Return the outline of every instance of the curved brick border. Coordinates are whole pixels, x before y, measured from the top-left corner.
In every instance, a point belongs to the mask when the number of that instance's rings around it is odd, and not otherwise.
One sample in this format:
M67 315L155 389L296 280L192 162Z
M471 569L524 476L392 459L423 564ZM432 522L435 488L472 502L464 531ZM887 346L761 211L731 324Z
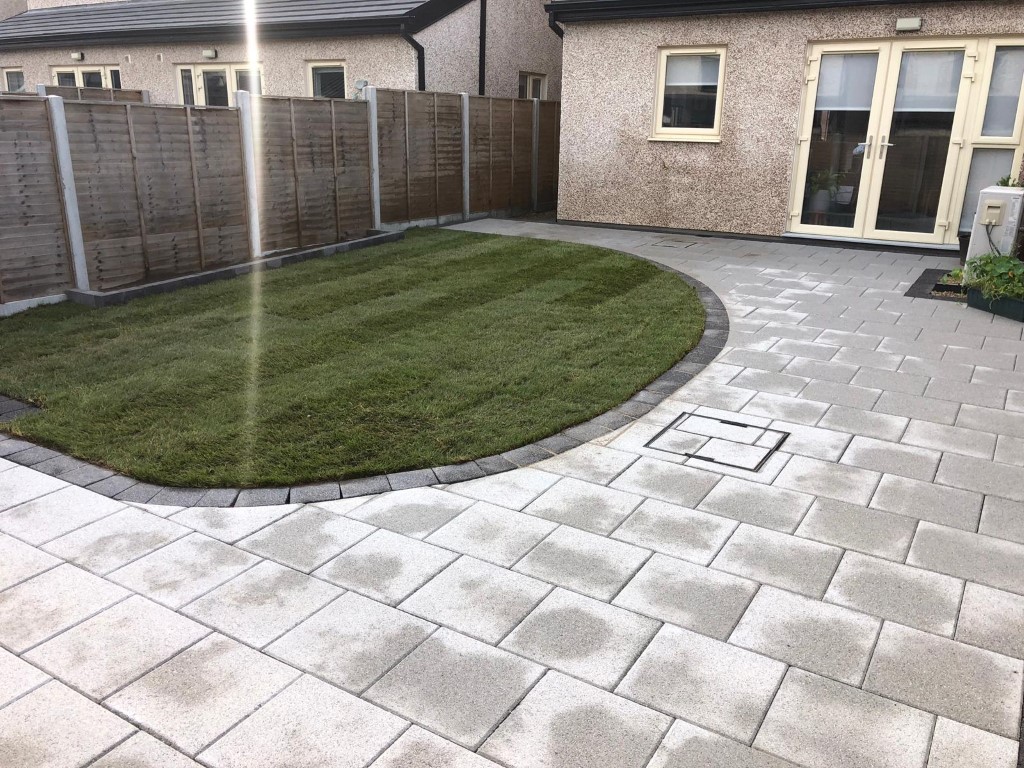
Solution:
M650 261L659 268L678 274L696 290L706 313L705 331L699 343L679 362L625 402L594 418L536 442L507 452L464 463L355 479L284 487L249 489L191 489L160 486L138 481L27 441L0 434L0 457L118 500L129 502L191 507L257 506L290 503L311 503L468 480L524 467L576 447L630 423L645 414L703 370L724 348L729 332L728 314L720 298L706 284L661 263ZM0 395L0 423L38 409ZM649 261L634 254L625 255Z

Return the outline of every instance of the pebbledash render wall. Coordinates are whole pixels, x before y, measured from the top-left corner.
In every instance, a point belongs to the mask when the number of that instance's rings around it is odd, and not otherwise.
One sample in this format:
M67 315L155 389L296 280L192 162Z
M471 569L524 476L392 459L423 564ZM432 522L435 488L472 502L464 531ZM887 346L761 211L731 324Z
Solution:
M960 2L640 20L565 23L558 217L569 220L778 236L786 229L808 43L824 41L893 38L896 18L920 16L924 21L922 32L907 37L979 36L1024 33L1024 10L1020 0L964 0ZM720 144L650 141L655 103L656 54L660 46L727 45Z

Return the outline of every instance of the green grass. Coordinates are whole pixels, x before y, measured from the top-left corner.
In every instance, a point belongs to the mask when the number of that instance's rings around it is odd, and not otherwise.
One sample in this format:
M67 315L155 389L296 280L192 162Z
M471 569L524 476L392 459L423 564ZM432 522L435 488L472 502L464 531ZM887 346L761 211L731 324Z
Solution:
M634 394L681 358L700 340L705 316L694 291L676 275L608 250L558 242L434 230L412 232L401 242L97 310L68 304L40 307L0 322L0 393L41 405L44 413L16 420L7 431L146 481L187 487L276 485L360 476L459 462L512 449L604 412Z

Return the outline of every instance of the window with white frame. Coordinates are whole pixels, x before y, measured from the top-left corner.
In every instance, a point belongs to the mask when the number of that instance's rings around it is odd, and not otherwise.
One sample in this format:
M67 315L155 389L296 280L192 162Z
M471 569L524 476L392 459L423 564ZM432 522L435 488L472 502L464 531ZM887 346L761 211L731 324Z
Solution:
M659 50L653 139L661 140L692 141L719 141L726 50L724 46L705 48L664 48Z
M309 62L307 66L309 74L308 82L310 95L315 98L346 99L346 74L344 62L338 62Z
M0 72L2 75L2 82L0 82L0 90L15 93L25 91L25 78L23 70L19 68L2 68Z
M65 87L100 88L112 88L119 89L121 85L120 70L117 66L94 65L81 65L83 66L51 67L53 83L58 86Z
M523 99L543 99L546 95L547 76L542 74L519 71L518 98Z
M233 64L209 63L211 64L178 65L178 81L179 99L182 104L202 106L234 106L234 93L238 90L244 90L254 94L262 94L262 67L255 72L246 64Z

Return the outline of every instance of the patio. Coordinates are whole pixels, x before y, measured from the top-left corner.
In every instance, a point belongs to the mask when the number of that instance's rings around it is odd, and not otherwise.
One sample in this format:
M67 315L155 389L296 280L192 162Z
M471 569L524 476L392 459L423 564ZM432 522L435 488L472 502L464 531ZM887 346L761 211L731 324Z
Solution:
M1024 346L1021 325L949 303L902 297L923 268L955 266L955 259L486 219L455 228L608 246L663 262L714 287L728 308L732 332L723 355L649 414L616 432L531 467L467 482L308 505L220 509L126 505L0 458L0 659L0 764L7 766L268 766L605 768L1017 768L1024 680Z

